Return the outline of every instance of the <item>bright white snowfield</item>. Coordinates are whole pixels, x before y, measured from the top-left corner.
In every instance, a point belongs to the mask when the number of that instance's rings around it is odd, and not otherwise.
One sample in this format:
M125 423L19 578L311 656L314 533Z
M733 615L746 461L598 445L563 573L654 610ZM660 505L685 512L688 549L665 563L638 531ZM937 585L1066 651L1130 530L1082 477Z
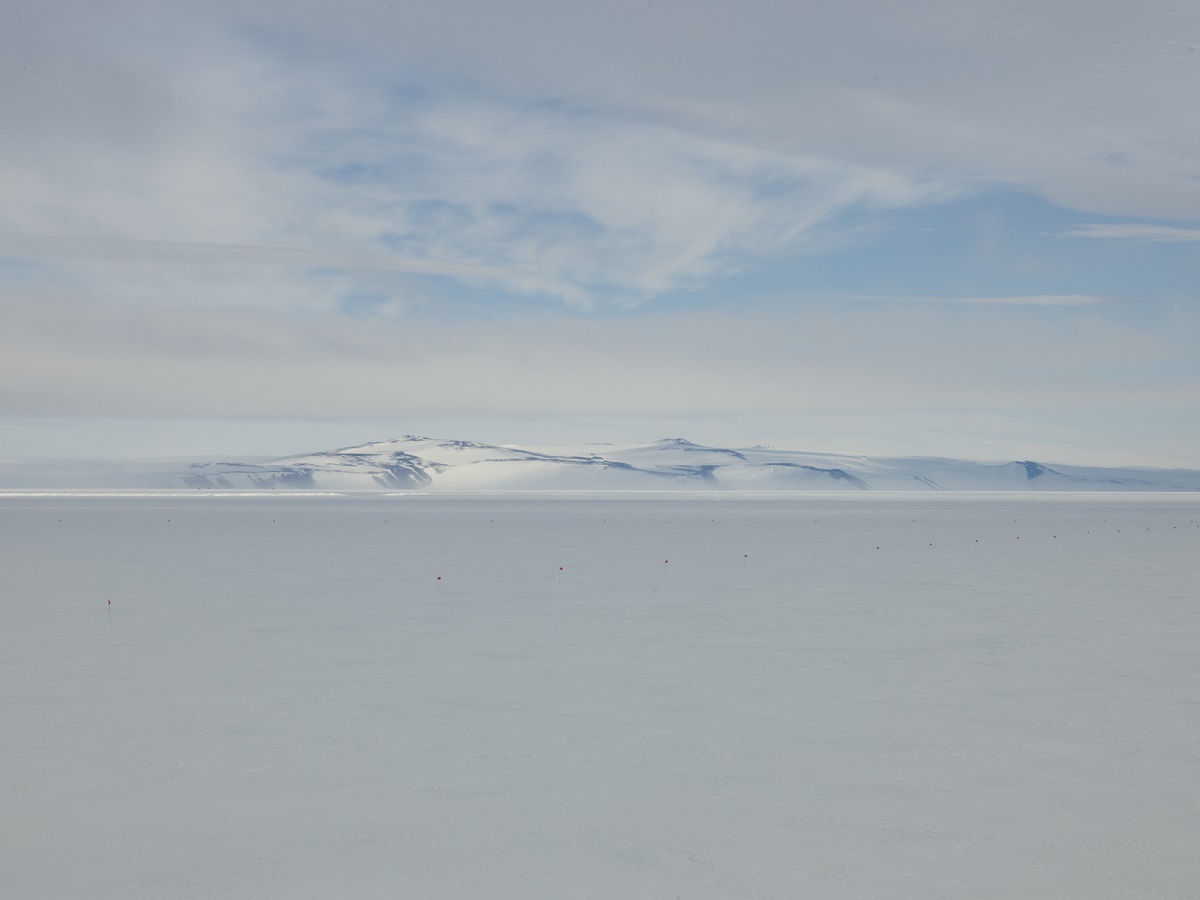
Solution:
M201 492L176 498L0 498L0 896L18 898L801 898L1192 898L1200 887L1200 501L1193 495L777 495L240 497Z

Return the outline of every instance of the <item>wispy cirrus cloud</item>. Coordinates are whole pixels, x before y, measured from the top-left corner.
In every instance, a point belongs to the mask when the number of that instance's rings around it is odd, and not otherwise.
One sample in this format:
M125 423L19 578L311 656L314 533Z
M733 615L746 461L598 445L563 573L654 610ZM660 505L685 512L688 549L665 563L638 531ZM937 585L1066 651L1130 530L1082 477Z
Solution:
M853 209L887 210L938 202L960 194L966 186L954 179L761 150L619 115L562 104L542 108L499 98L448 98L410 110L398 109L390 127L347 130L314 136L303 160L319 178L345 189L345 209L390 246L407 253L449 260L474 260L538 271L544 285L568 297L577 292L642 300L735 272L773 255L802 249L828 220Z
M157 149L153 166L133 167L122 182L96 177L84 190L51 181L27 161L0 174L13 189L1 220L0 253L70 268L81 263L134 263L313 266L339 270L352 291L362 272L402 272L488 282L507 293L551 295L578 307L605 300L629 305L735 273L823 240L822 227L846 211L899 209L944 201L968 190L962 179L774 151L705 136L631 115L569 102L539 103L520 97L447 90L402 91L334 78L310 91L311 73L289 73L287 58L274 63L280 70L258 87L260 116L250 110L226 120L220 141L187 129ZM330 305L328 279L313 281L311 306ZM272 136L260 152L252 151L258 129ZM209 197L197 192L197 179L210 187Z
M1081 294L1057 294L1002 296L922 296L874 295L860 294L858 295L846 295L846 299L886 303L921 304L951 304L1001 306L1047 307L1076 307L1105 306L1121 302L1115 298Z
M288 247L114 238L0 234L0 256L28 259L95 262L237 266L300 267L325 267L349 270L376 271L496 279L529 277L529 272L481 264L402 256L395 254L357 254Z
M1061 233L1061 237L1147 242L1158 242L1171 243L1200 241L1200 229L1135 222L1131 223L1084 224Z
M543 295L582 309L597 303L635 304L752 268L763 261L820 244L824 225L848 212L894 210L942 202L971 189L965 178L907 167L870 165L760 146L625 109L566 99L373 77L340 59L313 64L251 36L210 33L208 58L197 58L188 80L160 79L159 104L141 109L145 144L116 153L105 121L91 122L95 137L64 143L45 122L32 136L44 144L42 154L16 153L0 169L7 203L0 215L0 253L69 270L85 263L324 267L343 275L335 291L325 276L310 281L304 308L337 308L338 296L373 287L363 272L426 274L481 283L508 295ZM172 128L159 121L171 105L179 110ZM77 285L94 279L92 272L65 273ZM223 90L237 93L236 104L214 102ZM108 273L97 284L119 286L120 278ZM174 297L203 291L200 280Z

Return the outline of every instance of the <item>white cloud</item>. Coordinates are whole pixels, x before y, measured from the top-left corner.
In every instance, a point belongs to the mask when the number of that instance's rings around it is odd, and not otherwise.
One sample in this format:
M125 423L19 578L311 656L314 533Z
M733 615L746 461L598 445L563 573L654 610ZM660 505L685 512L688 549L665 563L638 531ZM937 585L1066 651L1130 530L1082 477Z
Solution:
M737 313L643 313L598 317L542 313L489 322L394 321L227 311L216 317L198 309L95 304L43 296L9 308L0 365L0 404L12 415L161 415L326 418L503 412L516 416L592 415L728 415L746 411L770 418L833 410L875 413L900 409L948 412L955 409L1093 407L1115 404L1165 406L1194 403L1192 384L1177 373L1194 355L1187 331L1169 336L1110 323L1094 308L1061 309L1049 323L1043 310L1025 307L912 307L893 305L832 311L777 306L745 309Z
M1049 294L1043 295L942 297L883 295L847 295L847 299L861 300L885 303L926 304L950 304L1047 307L1060 306L1102 306L1120 302L1113 298L1091 295L1069 294Z
M448 97L431 110L420 110L395 131L349 132L337 154L372 173L368 194L352 210L402 247L411 247L438 258L488 260L539 272L544 285L568 298L588 288L643 298L740 270L749 262L803 246L811 231L838 214L856 208L888 209L946 199L957 190L952 182L810 158L791 156L715 141L661 126L575 108L529 109L497 100L464 102ZM391 166L396 147L403 147L405 174L393 174ZM427 205L434 205L441 218L430 216Z
M201 29L193 41L208 52L189 54L183 68L139 45L115 75L88 88L116 120L132 122L128 134L104 116L77 117L74 134L27 97L28 115L2 140L13 152L0 163L0 184L7 201L0 215L0 251L58 264L69 282L84 283L80 261L221 265L306 264L344 269L352 282L358 270L410 271L486 280L514 294L550 294L582 307L602 297L633 303L741 270L766 257L803 247L825 222L851 209L891 209L945 200L963 191L961 180L923 175L914 168L872 166L758 147L730 136L718 139L626 109L564 102L545 105L525 95L431 85L408 97L391 71L374 81L341 57L298 61L293 53L251 39ZM108 71L90 45L81 62L61 53L56 61L86 82L95 70ZM70 96L56 76L34 86L44 104L66 103ZM124 98L123 80L136 76L155 85L152 96ZM301 308L328 307L337 300L319 281ZM228 286L202 277L174 298ZM137 285L110 270L96 286Z
M1145 223L1115 223L1113 224L1084 224L1062 233L1062 237L1089 238L1096 239L1171 243L1200 241L1200 229L1193 229Z
M25 252L63 270L50 286L91 284L97 296L162 297L164 273L83 267L84 257L134 265L151 257L193 267L170 287L171 301L213 305L204 293L266 307L335 308L341 295L373 286L371 272L424 272L477 280L512 294L550 294L584 308L598 298L633 302L744 270L772 256L822 244L828 223L846 211L899 209L959 197L973 185L1007 179L1086 208L1196 207L1200 182L1188 147L1200 138L1194 118L1166 108L1189 94L1188 35L1200 33L1200 17L1186 4L1159 3L1139 17L1075 17L1067 7L1017 4L985 8L938 2L918 12L872 3L814 10L765 1L734 11L721 5L616 4L568 10L538 2L405 4L402 10L352 1L336 16L321 4L260 2L183 10L126 0L115 15L78 4L71 19L23 8L0 43L22 74L0 86L9 117L0 140L0 233L73 239ZM281 265L292 252L343 272L338 279L285 272L267 300L263 275L246 276L240 289L230 266ZM1139 226L1083 226L1074 236L1131 236ZM1159 226L1154 239L1181 239L1195 232Z
M527 0L503 3L463 2L405 4L403 11L367 2L348 2L345 16L331 22L320 4L291 5L286 17L314 41L400 55L413 66L454 78L473 77L518 93L551 89L557 97L581 97L606 109L629 110L722 140L800 156L836 159L888 170L937 168L1036 190L1062 205L1120 216L1194 217L1200 193L1195 147L1200 143L1200 120L1188 114L1200 89L1200 7L1188 0L1158 0L1097 8L1080 0L1010 0L1000 5L934 0L913 6L874 0L816 5L767 0L733 6L708 0L621 1L583 7ZM264 21L281 15L275 3L263 0L246 13Z
M402 256L397 254L333 252L298 248L106 238L0 234L0 255L32 260L59 260L90 263L179 265L194 266L305 268L334 268L351 272L387 272L449 276L466 279L518 280L531 277L534 272L475 263Z

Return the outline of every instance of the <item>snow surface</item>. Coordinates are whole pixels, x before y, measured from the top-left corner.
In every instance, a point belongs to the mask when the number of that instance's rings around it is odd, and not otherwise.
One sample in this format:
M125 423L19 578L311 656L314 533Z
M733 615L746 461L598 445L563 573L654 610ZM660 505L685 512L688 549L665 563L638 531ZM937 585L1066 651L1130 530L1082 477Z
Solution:
M1193 897L1200 882L1200 714L1196 649L1200 642L1200 499L1186 495L714 495L288 497L0 498L0 773L0 896L16 897L874 898Z

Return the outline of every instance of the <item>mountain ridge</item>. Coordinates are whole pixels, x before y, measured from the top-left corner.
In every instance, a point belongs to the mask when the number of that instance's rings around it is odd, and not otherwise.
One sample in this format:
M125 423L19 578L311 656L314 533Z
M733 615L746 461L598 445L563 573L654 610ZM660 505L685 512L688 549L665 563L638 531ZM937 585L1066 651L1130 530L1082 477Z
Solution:
M479 490L671 490L678 489L763 491L878 490L945 491L980 490L1056 491L1200 491L1200 471L1049 465L1028 459L991 463L935 457L876 457L779 449L761 445L743 448L708 446L678 436L640 444L584 444L564 446L527 447L405 434L399 438L286 457L266 463L197 463L179 477L178 486L207 489Z
M276 458L221 459L199 462L172 460L50 462L0 460L0 490L242 490L455 492L484 491L669 491L673 490L778 491L1123 491L1200 492L1200 470L1052 465L1029 459L985 462L936 457L887 457L802 451L765 446L739 447L705 446L677 436L639 444L592 443L548 446L523 446L408 434L392 439Z

